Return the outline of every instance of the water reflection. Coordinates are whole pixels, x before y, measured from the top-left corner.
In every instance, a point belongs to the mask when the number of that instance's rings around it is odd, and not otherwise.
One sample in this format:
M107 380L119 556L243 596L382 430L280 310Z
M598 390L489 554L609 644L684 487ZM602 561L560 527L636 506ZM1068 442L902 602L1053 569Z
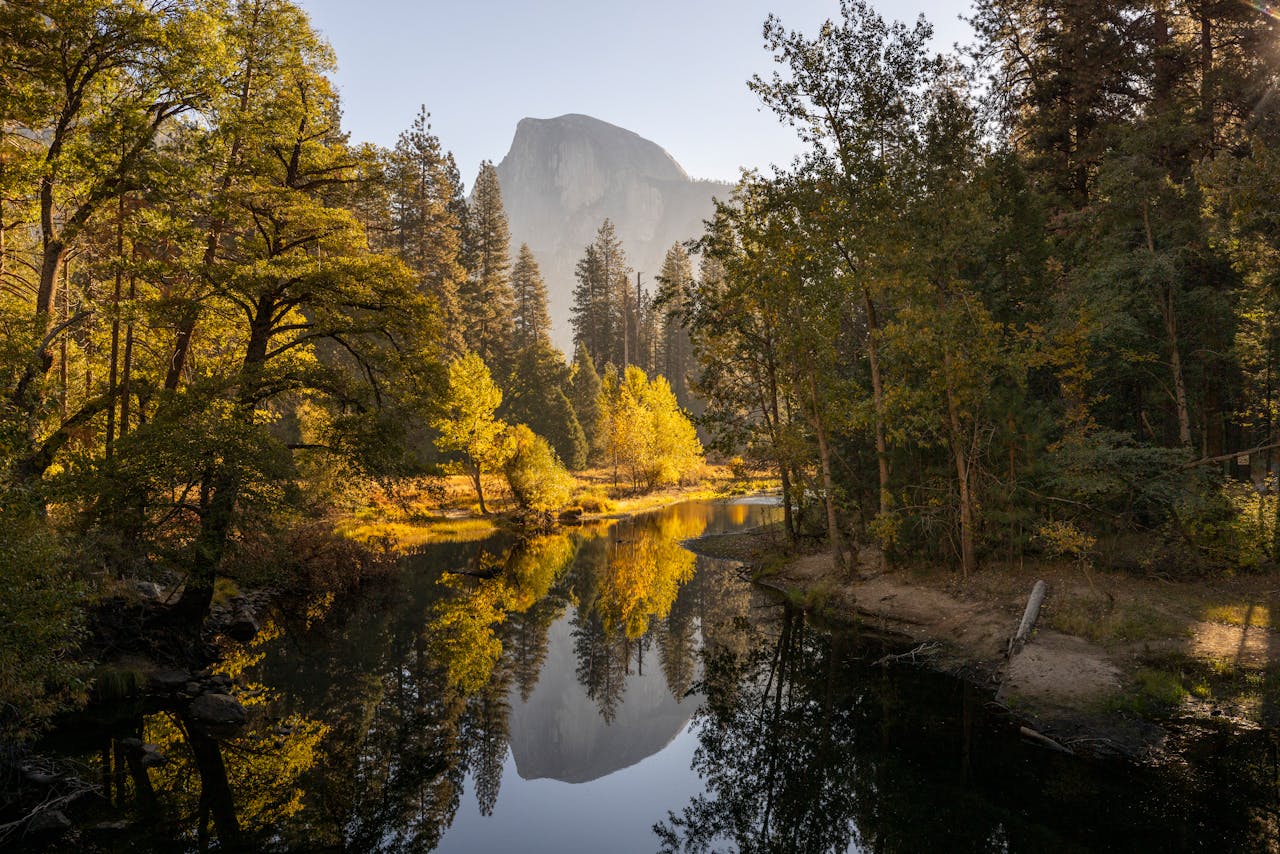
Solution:
M972 687L923 672L878 670L867 665L867 646L849 634L814 629L800 612L785 606L777 623L756 623L753 643L745 651L711 650L704 656L706 701L694 718L698 744L692 763L706 789L654 826L662 852L900 852L1275 851L1280 842L1276 808L1280 801L1276 733L1181 733L1188 738L1176 767L1088 761L1035 749L1011 736L1009 721L989 715Z
M114 723L80 727L64 752L80 755L102 777L112 819L123 813L134 823L121 836L87 836L83 849L478 851L517 846L526 851L814 852L841 851L1252 850L1276 843L1277 741L1272 733L1191 738L1181 749L1187 765L1179 771L1087 762L1027 748L958 681L907 669L879 670L865 663L882 652L851 635L821 629L743 584L729 564L695 558L677 545L681 539L756 524L776 512L765 504L688 504L643 518L519 542L504 535L480 543L436 545L409 561L401 575L346 602L325 600L279 618L221 665L251 714L247 726L230 738L209 738L171 708L128 709ZM145 767L130 737L158 745L169 763Z

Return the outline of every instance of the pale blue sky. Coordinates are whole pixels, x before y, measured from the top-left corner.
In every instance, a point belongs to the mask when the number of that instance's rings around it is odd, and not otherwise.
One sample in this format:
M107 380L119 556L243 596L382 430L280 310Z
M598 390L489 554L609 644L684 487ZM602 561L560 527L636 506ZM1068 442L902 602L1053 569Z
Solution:
M838 11L837 0L525 0L482 0L406 2L399 0L298 0L337 53L346 124L354 140L391 145L424 103L443 144L454 152L469 188L481 160L503 158L519 118L584 113L627 128L664 146L695 178L735 179L741 166L760 167L789 161L798 149L793 132L760 108L745 82L754 73L768 73L773 65L762 44L761 25L771 10L789 26L811 31ZM874 0L885 17L911 20L923 12L935 26L938 50L968 39L971 31L958 17L969 12L970 0Z

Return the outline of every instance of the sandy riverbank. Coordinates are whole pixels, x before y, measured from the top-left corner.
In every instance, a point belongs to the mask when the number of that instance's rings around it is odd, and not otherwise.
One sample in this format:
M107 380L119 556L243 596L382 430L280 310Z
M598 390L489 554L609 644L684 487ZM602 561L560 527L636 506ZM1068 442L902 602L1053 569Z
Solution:
M1159 749L1169 721L1238 725L1244 727L1280 725L1280 632L1271 615L1280 621L1280 575L1273 573L1178 582L1096 570L1086 573L1078 565L1042 563L1020 567L986 566L968 580L942 568L886 569L876 551L867 548L859 556L856 578L837 576L827 553L787 555L776 531L759 529L741 534L701 538L688 544L695 552L741 560L758 582L827 617L901 635L907 641L930 646L917 660L943 670L958 672L990 689L992 697L1038 729L1068 744L1115 747L1126 752ZM1045 578L1050 589L1032 642L1010 660L1005 654L1035 580Z

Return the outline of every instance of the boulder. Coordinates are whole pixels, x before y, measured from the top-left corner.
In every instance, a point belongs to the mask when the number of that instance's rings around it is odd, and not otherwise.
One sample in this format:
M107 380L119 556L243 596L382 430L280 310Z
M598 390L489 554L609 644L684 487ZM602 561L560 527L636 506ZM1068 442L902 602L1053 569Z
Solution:
M139 598L145 601L159 604L167 601L167 592L164 587L154 582L147 581L135 580L132 585Z
M242 704L232 696L226 694L208 693L197 698L191 703L190 711L192 718L197 722L210 725L231 725L242 724L246 718L246 712Z
M257 635L260 627L253 613L246 607L238 607L233 613L225 629L225 634L234 640L244 643L252 640Z
M157 767L167 763L167 758L161 751L160 746L153 744L147 744L142 746L142 755L140 761L141 767L146 768Z
M161 691L176 692L183 690L191 679L191 675L187 671L177 670L155 672L151 675L150 680L152 687Z
M46 810L37 814L29 823L28 830L34 834L62 834L71 828L72 824L65 814L58 810Z

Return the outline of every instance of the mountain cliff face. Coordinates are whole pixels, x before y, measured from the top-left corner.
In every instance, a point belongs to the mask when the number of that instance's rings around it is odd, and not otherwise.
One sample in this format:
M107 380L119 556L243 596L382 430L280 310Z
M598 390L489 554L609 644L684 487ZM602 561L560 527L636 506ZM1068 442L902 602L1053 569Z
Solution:
M510 745L518 774L527 780L547 778L569 783L582 783L598 779L630 766L663 750L686 726L702 699L700 694L678 699L672 695L654 652L628 676L612 723L605 722L594 700L590 698L576 676L577 661L569 616L564 617L549 628L547 657L536 686L528 701L523 703L516 688L511 689Z
M605 217L613 220L632 267L644 274L645 286L651 289L667 250L675 242L700 236L703 221L712 214L712 197L727 198L732 188L729 184L692 180L664 148L629 131L584 115L571 114L551 119L521 119L510 148L497 170L511 231L513 252L525 241L535 253L548 287L554 339L566 351L571 345L570 315L575 265Z

